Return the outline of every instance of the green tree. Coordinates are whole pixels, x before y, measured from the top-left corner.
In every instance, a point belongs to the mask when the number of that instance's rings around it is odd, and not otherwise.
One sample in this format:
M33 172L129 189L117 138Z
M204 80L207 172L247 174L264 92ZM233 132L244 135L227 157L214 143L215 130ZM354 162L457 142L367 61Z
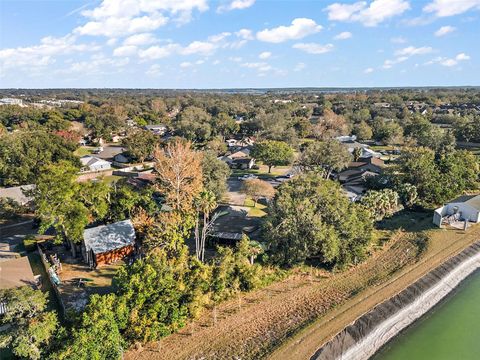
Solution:
M362 119L362 121L354 126L353 130L353 134L356 135L358 140L368 140L372 138L373 134L372 128L364 121Z
M62 160L70 161L74 165L79 167L79 160L72 154L77 145L71 143L60 137L41 131L20 131L15 133L2 135L0 137L0 181L6 186L24 185L33 183L40 174L42 167L51 163L56 163Z
M120 331L120 326L125 324L126 309L114 294L103 295L103 296L95 294L90 297L89 303L81 316L79 323L74 326L72 330L71 337L63 349L59 353L55 354L55 359L87 360L94 359L117 360L121 358L125 344Z
M427 148L419 147L405 150L397 160L395 165L390 171L394 180L399 184L404 183L408 183L416 187L418 195L418 201L420 205L425 206L439 205L453 198L468 189L476 188L477 184L479 169L479 165L478 161L474 155L467 151L454 151L446 153L436 153L432 150Z
M382 220L386 217L392 216L395 212L399 210L399 197L398 193L390 189L385 189L378 191L372 190L367 192L366 194L361 197L360 203L371 215L374 220L378 221Z
M268 172L270 173L272 167L277 166L283 166L291 164L293 160L294 155L293 150L287 143L280 141L268 140L267 140L254 144L251 154L252 157L263 162L264 164L268 166Z
M147 158L152 155L156 144L158 143L158 139L156 135L149 131L139 129L129 133L127 137L122 140L122 145L125 147L127 154L137 161L142 162Z
M54 334L58 326L57 315L53 312L46 311L48 294L44 294L38 290L34 290L27 285L21 288L0 290L0 303L6 304L6 311L0 319L0 348L10 348L14 355L20 358L29 359L41 359L45 354L45 350Z
M228 189L227 185L227 181L231 174L231 171L229 167L225 162L218 159L217 158L214 153L210 151L206 151L203 155L202 162L203 184L203 188L214 193L218 202L223 198L226 193Z
M211 119L210 115L200 108L191 105L180 112L175 123L175 130L177 134L191 141L198 141L203 142L208 140L213 132L210 123Z
M328 179L334 171L338 172L346 168L352 159L351 155L346 147L336 140L328 140L324 142L318 142L318 141L309 143L300 156L298 163L305 171L315 171L321 173L324 178Z
M46 165L37 179L34 194L35 210L36 216L41 220L39 232L45 232L51 225L56 229L59 240L68 240L71 244L73 256L76 256L75 246L75 242L79 242L83 237L83 230L89 224L88 214L88 210L78 197L80 185L76 180L77 169L67 162L61 162L57 164Z
M338 184L330 180L326 180L313 173L298 176L278 187L276 196L270 204L264 233L268 243L268 252L271 260L275 263L287 266L295 265L313 257L320 259L320 263L329 263L340 266L359 261L363 259L372 234L372 223L366 211L358 205L349 201L345 196Z
M198 314L199 310L205 303L209 285L209 269L195 258L188 255L188 249L183 245L174 256L168 255L165 251L157 249L145 258L137 261L131 266L121 268L113 280L118 290L118 293L130 315L126 319L124 334L128 341L138 341L145 342L159 339L183 327L188 319Z

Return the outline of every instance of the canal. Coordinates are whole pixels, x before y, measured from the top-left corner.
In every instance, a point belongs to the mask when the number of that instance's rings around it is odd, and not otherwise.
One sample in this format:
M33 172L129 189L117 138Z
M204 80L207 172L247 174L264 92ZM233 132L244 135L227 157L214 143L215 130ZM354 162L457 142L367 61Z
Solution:
M443 360L475 360L480 359L480 271L477 271L466 279L441 302L432 310L383 347L372 359L377 360L424 360L428 359Z

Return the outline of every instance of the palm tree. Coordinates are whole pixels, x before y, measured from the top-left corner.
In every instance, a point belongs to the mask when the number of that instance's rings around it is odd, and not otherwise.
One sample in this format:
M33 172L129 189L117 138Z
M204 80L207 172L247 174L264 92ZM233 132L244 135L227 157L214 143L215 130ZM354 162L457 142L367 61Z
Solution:
M212 225L215 218L211 219L213 221L209 221L210 213L217 207L217 203L215 195L212 191L204 190L199 193L199 195L194 199L194 204L198 214L196 218L195 232L196 248L196 255L199 260L204 261L205 243L208 232ZM203 225L200 233L199 216L201 212L203 215Z

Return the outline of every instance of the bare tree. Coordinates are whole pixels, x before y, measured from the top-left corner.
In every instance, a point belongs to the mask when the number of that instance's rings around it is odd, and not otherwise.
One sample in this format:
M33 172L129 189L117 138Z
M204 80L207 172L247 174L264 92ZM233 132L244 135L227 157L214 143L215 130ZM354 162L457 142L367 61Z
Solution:
M251 197L254 201L254 208L261 197L262 198L270 199L274 197L275 191L272 185L265 181L258 179L248 179L243 182L241 192Z
M166 202L173 210L178 211L187 212L193 209L193 200L200 192L202 188L202 153L195 151L191 148L191 143L178 139L168 144L163 148L157 147L154 152L155 162L155 169L158 173L157 189L165 196Z

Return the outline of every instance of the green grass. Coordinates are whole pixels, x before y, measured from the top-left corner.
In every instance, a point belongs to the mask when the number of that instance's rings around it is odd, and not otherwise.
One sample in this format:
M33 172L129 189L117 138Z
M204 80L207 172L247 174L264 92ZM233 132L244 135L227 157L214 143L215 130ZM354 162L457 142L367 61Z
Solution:
M106 176L102 177L102 181L108 184L111 184L118 181L118 180L122 178L122 176L110 175L108 176Z
M95 148L96 149L95 147L87 146L82 146L75 150L74 155L81 157L83 156L92 154Z
M244 206L250 207L248 214L251 217L262 217L266 215L265 208L266 210L266 206L260 203L257 203L255 208L254 206L254 202L252 199L248 198L244 201Z

